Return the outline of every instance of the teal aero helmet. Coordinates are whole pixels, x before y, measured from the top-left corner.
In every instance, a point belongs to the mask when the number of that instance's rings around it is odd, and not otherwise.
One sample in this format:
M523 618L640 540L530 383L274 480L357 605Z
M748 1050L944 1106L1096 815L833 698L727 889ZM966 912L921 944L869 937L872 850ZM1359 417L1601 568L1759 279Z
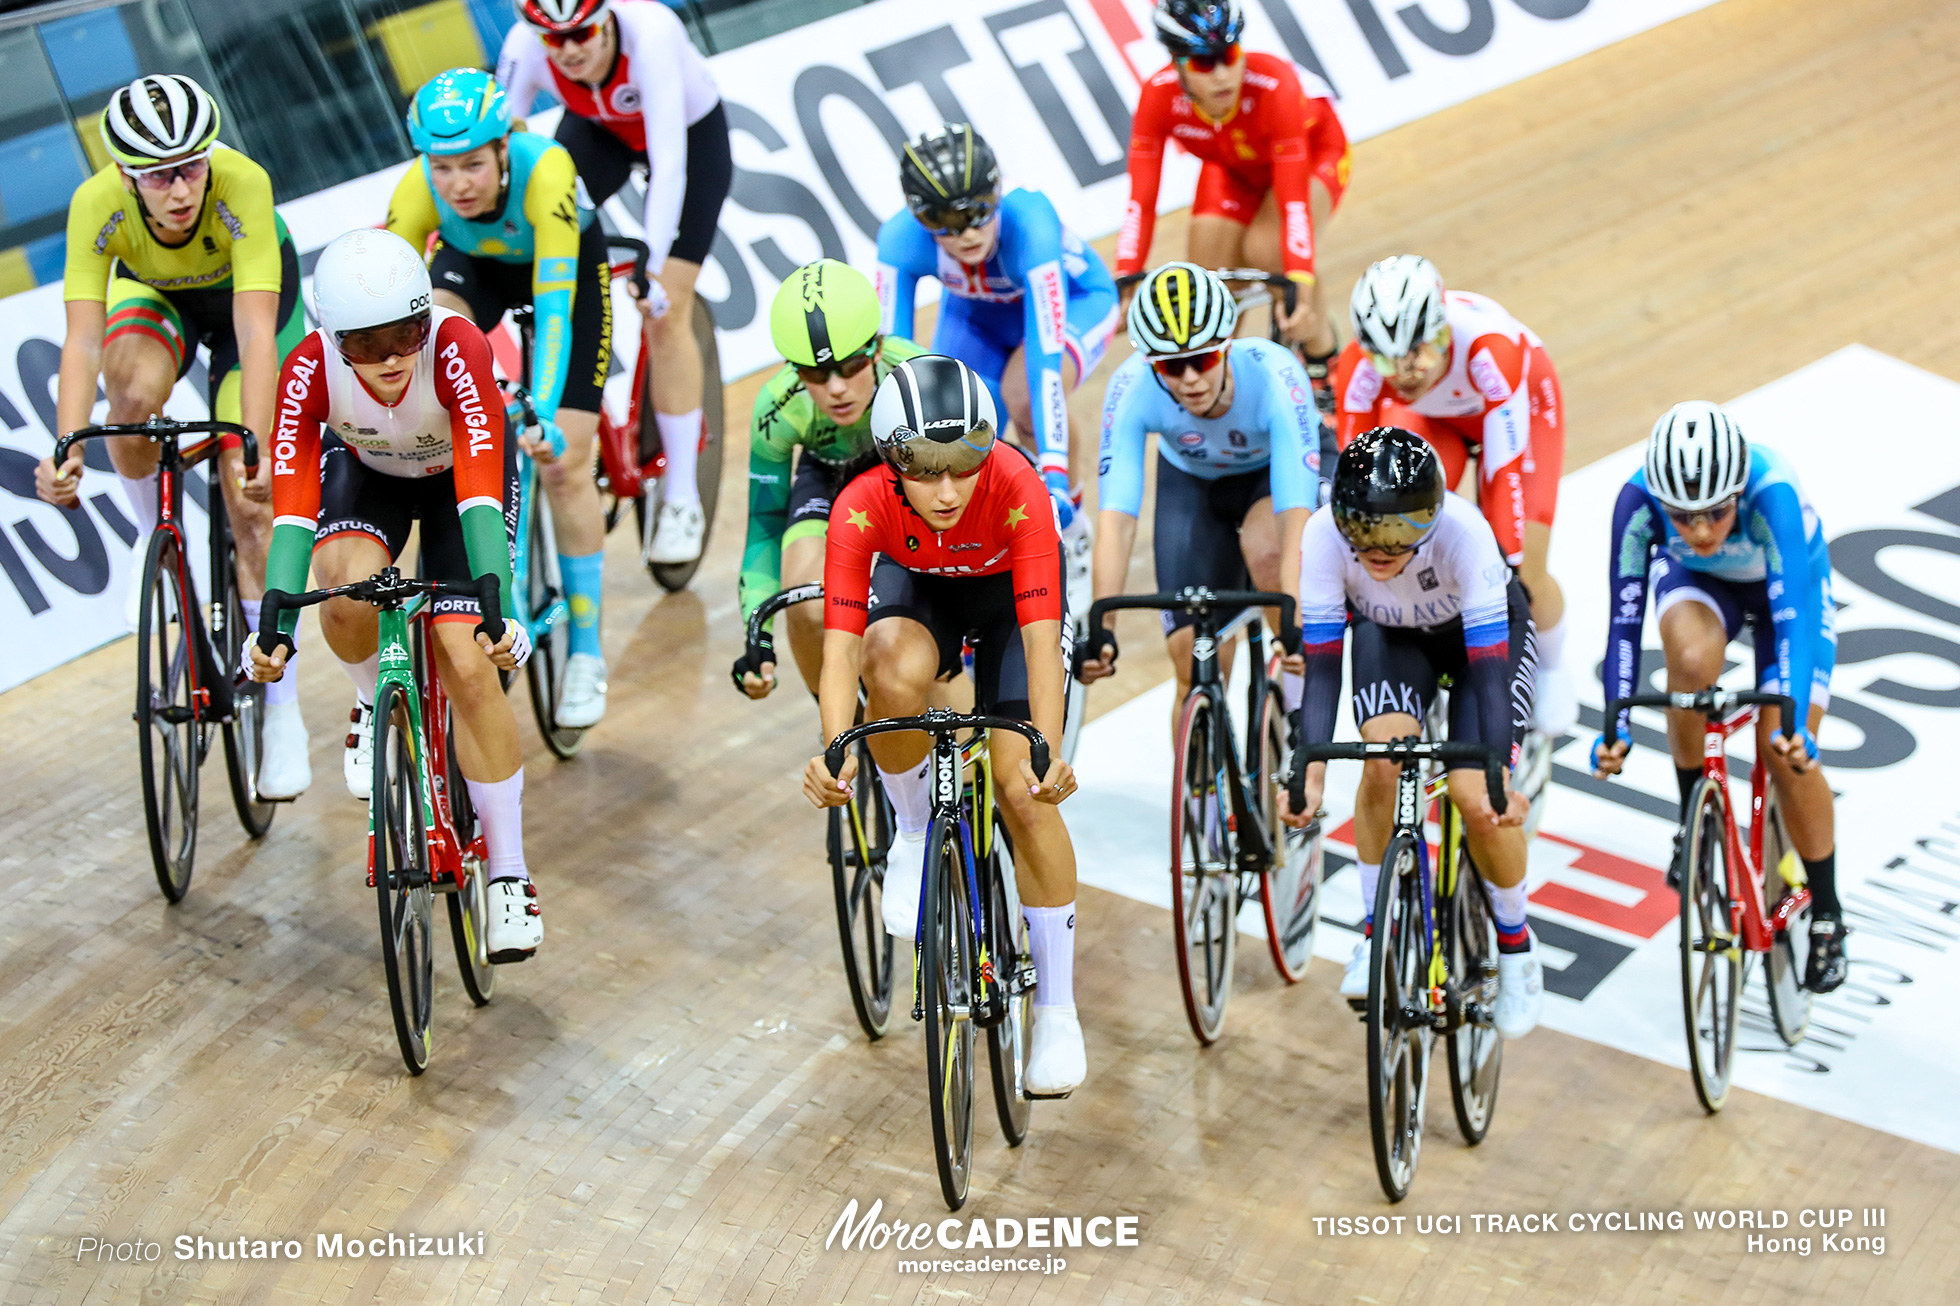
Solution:
M447 70L428 81L414 96L406 121L412 145L420 154L451 155L465 153L508 135L512 122L506 95L491 73L470 67Z

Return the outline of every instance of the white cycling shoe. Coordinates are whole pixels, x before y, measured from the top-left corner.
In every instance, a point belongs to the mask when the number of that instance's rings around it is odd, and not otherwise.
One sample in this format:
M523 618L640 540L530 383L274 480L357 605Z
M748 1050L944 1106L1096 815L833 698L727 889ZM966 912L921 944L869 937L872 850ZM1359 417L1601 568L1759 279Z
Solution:
M261 755L256 784L259 798L271 801L288 801L294 799L310 785L312 776L308 751L308 738L297 700L265 706L261 742Z
M1562 666L1542 666L1538 668L1533 704L1532 728L1548 736L1555 741L1575 728L1578 722L1578 702L1572 678Z
M921 899L924 862L926 854L926 831L915 834L895 832L887 857L881 892L881 910L886 931L895 938L909 943L915 939Z
M1024 1079L1025 1094L1032 1098L1059 1098L1067 1096L1086 1079L1086 1053L1076 1008L1072 1006L1037 1006L1033 1007L1033 1027L1029 1057Z
M1542 968L1533 938L1530 950L1523 953L1498 953L1499 990L1494 1015L1494 1025L1505 1040L1521 1039L1536 1027L1541 1018L1544 992Z
M358 701L349 716L349 731L345 738L343 756L343 772L347 789L354 798L364 802L369 801L373 779L374 708L371 704L362 703Z
M679 564L695 560L701 556L705 532L705 516L699 503L684 504L665 501L658 511L655 529L646 551L646 561L658 564Z
M493 963L521 962L532 956L540 945L544 931L535 885L529 881L512 878L494 881L488 887L489 918L486 933L488 960Z
M1357 940L1353 953L1345 965L1338 992L1342 997L1353 1000L1365 1000L1368 996L1370 977L1371 939L1365 936Z
M608 689L606 664L602 658L590 654L574 653L568 659L561 694L553 713L556 725L569 729L585 729L597 724L605 714Z

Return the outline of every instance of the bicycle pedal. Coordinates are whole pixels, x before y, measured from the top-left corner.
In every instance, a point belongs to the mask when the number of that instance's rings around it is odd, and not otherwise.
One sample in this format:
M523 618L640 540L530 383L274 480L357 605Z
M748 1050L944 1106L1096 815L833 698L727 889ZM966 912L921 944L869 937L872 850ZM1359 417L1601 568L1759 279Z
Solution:
M1072 1095L1073 1090L1056 1093L1037 1093L1023 1089L1022 1097L1031 1101L1056 1101L1066 1099Z
M508 949L500 951L488 953L488 961L493 965L512 964L526 961L535 955L536 949L521 950L515 949Z
M1367 1000L1364 998L1350 997L1345 999L1349 1008L1364 1019L1366 1015Z

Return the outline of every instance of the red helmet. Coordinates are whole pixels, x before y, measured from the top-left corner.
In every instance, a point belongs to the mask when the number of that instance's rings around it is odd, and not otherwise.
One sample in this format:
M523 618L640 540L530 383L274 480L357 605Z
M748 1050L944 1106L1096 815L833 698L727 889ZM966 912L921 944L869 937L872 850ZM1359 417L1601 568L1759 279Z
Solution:
M568 32L600 21L608 11L610 0L521 0L520 13L525 22L533 28L550 32Z

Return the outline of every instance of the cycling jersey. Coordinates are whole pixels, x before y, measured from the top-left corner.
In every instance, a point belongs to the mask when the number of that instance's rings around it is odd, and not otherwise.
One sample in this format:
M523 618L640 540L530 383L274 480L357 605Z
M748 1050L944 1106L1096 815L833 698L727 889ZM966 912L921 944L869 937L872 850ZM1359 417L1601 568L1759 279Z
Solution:
M793 366L785 364L761 389L753 409L749 469L749 522L739 584L744 619L780 587L781 559L791 500L791 460L801 446L803 463L824 465L840 482L836 489L877 460L869 430L870 410L868 404L855 423L841 428L825 417L805 389ZM879 382L899 363L926 353L923 348L902 337L886 336L873 370Z
M214 289L280 292L282 288L280 241L282 233L274 211L272 186L266 170L241 153L220 145L212 151L203 211L187 240L178 245L161 244L144 220L138 198L124 182L116 165L111 163L83 182L72 198L68 214L63 300L106 302L112 266L119 266L119 274L165 292Z
M426 155L405 173L390 199L386 227L424 250L431 234L440 233L442 244L479 259L532 266L533 346L530 375L532 395L539 417L555 420L570 365L574 295L581 232L595 220L593 211L579 202L577 177L569 154L550 140L525 132L512 132L507 139L509 161L506 193L497 208L479 218L463 218L438 195L429 175Z
M1416 401L1403 401L1355 340L1342 349L1334 374L1337 435L1342 448L1362 431L1381 425L1401 426L1425 437L1441 454L1447 483L1456 485L1472 448L1479 458L1480 501L1506 557L1515 565L1522 561L1525 522L1551 523L1563 457L1562 405L1556 375L1538 337L1491 299L1467 292L1447 292L1444 311L1451 332L1449 368L1440 381Z
M1012 348L1023 347L1035 440L1042 474L1061 494L1068 492L1068 418L1060 359L1065 351L1073 356L1078 382L1094 370L1116 325L1117 299L1114 284L1098 255L1062 224L1050 201L1038 192L1018 188L1004 196L996 221L999 238L985 264L965 265L947 254L911 214L902 210L884 223L879 233L876 281L886 335L912 335L917 281L935 275L944 286L934 344L935 351L962 359L987 381L1000 415L1007 411L998 386Z
M1276 55L1248 52L1240 103L1231 115L1216 123L1205 117L1183 91L1175 62L1146 81L1134 113L1128 159L1131 188L1117 247L1117 275L1140 272L1151 248L1165 142L1172 138L1204 162L1194 214L1214 214L1249 225L1266 193L1272 191L1281 216L1284 271L1296 280L1312 281L1315 269L1309 180L1319 178L1337 205L1347 183L1352 154L1325 82Z
M651 272L658 273L678 230L688 167L688 128L706 117L720 102L720 94L705 59L694 49L678 16L656 0L617 0L609 7L619 44L614 64L600 85L590 85L568 79L552 65L536 32L523 23L513 25L506 37L496 69L514 119L527 116L541 90L554 93L569 113L599 123L632 151L647 156L649 175L643 219Z
M1011 573L1016 618L1023 627L1041 621L1061 621L1063 611L1060 537L1048 489L1030 462L1014 448L998 442L977 474L978 483L963 515L950 531L934 532L906 501L898 475L883 464L854 478L833 505L825 562L825 629L862 634L866 626L873 556L880 553L907 570L934 576L977 577Z
M1704 559L1687 546L1646 483L1644 468L1637 470L1621 490L1613 513L1609 570L1610 625L1603 677L1607 698L1622 698L1638 691L1637 679L1650 569L1664 557L1670 571L1714 578L1733 587L1761 585L1773 632L1776 678L1794 700L1799 723L1807 723L1819 668L1827 671L1835 655L1832 614L1827 611L1831 559L1820 521L1802 492L1792 466L1780 453L1751 443L1749 475L1729 535L1717 553Z

